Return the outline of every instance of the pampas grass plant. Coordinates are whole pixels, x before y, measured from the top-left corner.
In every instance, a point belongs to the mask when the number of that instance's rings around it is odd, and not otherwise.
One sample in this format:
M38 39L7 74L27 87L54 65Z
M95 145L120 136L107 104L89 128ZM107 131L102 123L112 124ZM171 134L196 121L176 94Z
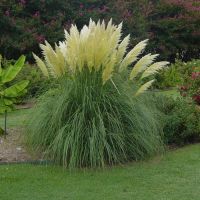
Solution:
M84 26L80 33L75 26L72 26L70 33L65 32L67 40L56 46L55 51L46 41L46 45L41 45L45 60L41 59L34 54L37 63L43 72L47 77L53 77L57 79L59 83L58 87L46 93L40 100L36 108L34 109L29 122L27 134L27 142L33 150L37 151L44 152L47 157L64 166L70 168L83 167L103 167L107 164L111 165L113 164L142 159L163 151L161 114L157 110L155 104L150 95L144 92L151 84L153 80L145 82L145 78L150 76L155 73L167 64L167 62L160 62L152 64L157 55L148 55L140 59L129 74L127 67L138 59L138 56L142 53L147 42L147 39L135 46L129 53L125 54L129 40L129 36L120 41L122 25L114 26L110 20L106 28L105 22L95 24L92 20L88 27Z

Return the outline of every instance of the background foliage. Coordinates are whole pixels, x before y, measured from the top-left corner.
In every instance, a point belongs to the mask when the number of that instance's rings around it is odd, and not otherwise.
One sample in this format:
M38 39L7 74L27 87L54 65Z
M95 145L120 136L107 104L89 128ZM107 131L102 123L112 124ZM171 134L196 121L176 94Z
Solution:
M170 65L169 67L164 69L161 73L157 74L156 79L156 81L154 85L157 89L163 89L176 88L177 92L178 92L184 97L189 97L191 101L192 99L196 104L200 105L200 60L198 59L194 59L190 61L186 62L184 62L178 59L176 59L175 63Z
M200 70L200 60L198 59L192 59L191 61L185 62L179 59L174 60L176 61L160 73L158 74L156 78L157 80L155 84L156 87L160 89L164 89L172 87L179 87L183 86L187 87L190 85L193 72L194 73L198 73Z
M95 20L104 18L106 21L112 17L115 23L124 20L124 34L131 33L133 38L132 43L134 45L143 39L150 38L151 42L150 50L159 52L166 58L174 60L176 53L179 53L183 59L195 58L199 56L200 32L199 33L200 25L199 2L195 0L184 1L174 0L167 1L153 0L112 0L108 1L102 0L76 0L72 1L66 0L50 0L46 1L42 0L1 0L0 5L0 27L4 27L0 29L0 51L8 58L16 58L23 54L28 55L28 60L32 60L31 52L39 52L38 44L47 39L51 44L59 40L63 39L63 32L62 28L68 29L71 23L76 23L79 28L89 21L89 17Z
M197 106L193 103L189 103L187 98L179 97L175 98L163 96L159 96L158 98L157 96L157 102L158 108L165 114L164 139L166 144L172 144L181 145L200 141L200 123L199 125L200 116L199 107Z
M21 73L18 74L15 80L15 82L25 79L29 80L29 84L27 88L27 93L23 96L23 100L26 100L32 98L38 97L45 92L51 88L55 86L56 82L55 80L49 79L45 79L40 69L34 65L29 65L31 64L26 63L24 67L21 72Z

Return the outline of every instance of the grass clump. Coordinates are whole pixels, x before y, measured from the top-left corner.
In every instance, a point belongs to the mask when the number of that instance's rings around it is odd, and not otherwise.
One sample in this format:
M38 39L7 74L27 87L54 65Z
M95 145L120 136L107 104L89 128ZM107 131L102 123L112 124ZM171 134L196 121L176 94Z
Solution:
M133 160L138 160L150 156L163 150L162 137L161 139L162 127L159 118L159 114L151 103L151 98L145 94L139 97L132 98L136 89L132 88L128 81L124 82L121 76L116 76L114 80L115 85L111 82L103 86L100 73L90 73L86 70L84 73L80 73L76 76L76 80L71 80L64 78L61 81L60 88L52 92L47 94L41 99L40 103L31 116L28 132L28 142L34 149L38 149L44 151L48 157L58 163L71 168L78 167L102 167L106 164L111 164L120 163Z
M160 116L150 96L143 93L153 84L152 76L164 67L168 62L154 62L158 55L148 54L139 59L139 55L142 54L147 44L147 40L142 41L126 54L130 38L129 35L121 41L121 35L122 23L117 26L112 24L112 19L106 26L104 21L96 23L90 20L89 25L83 27L80 33L75 25L72 26L69 32L65 31L66 40L55 45L54 50L48 42L40 45L44 58L43 60L33 53L33 55L38 65L46 77L51 78L55 78L58 82L59 87L43 96L37 109L32 113L29 125L27 138L29 143L32 148L45 152L48 157L56 162L70 168L79 167L102 167L106 164L111 164L120 163L133 160L139 160L161 151L163 147L161 138L162 130L162 124L159 119ZM129 66L135 62L134 68L128 71Z

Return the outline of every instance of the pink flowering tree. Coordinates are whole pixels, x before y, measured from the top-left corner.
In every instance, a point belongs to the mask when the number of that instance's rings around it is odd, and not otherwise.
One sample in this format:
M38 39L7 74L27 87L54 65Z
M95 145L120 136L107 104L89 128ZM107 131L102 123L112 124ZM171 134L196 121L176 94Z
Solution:
M32 57L31 51L39 52L38 43L43 43L46 39L52 43L56 42L59 39L63 39L63 30L67 22L71 20L71 12L69 9L70 7L68 1L60 0L61 1L53 0L49 1L39 0L9 0L11 1L4 0L0 0L0 28L0 51L3 55L9 59L12 58L16 59L19 55L23 54L27 55L27 60L30 60Z
M108 1L104 0L48 0L0 0L0 27L4 27L0 29L0 51L8 58L16 58L21 54L26 54L29 61L32 57L30 52L39 52L38 43L43 43L46 38L51 44L63 39L62 33L64 28L68 30L72 22L79 28L88 23L90 17L94 20L103 19L107 22L112 18L115 24L123 21L123 31L124 35L131 34L133 39L130 44L133 46L143 39L150 38L149 50L158 52L166 58L173 61L177 53L186 60L199 57L200 51L200 11L199 13L200 5L199 0L111 0Z
M178 52L181 58L187 60L191 58L198 58L200 53L200 2L197 0L163 0L156 6L150 18L151 20L151 29L154 34L152 38L153 42L152 45L157 46L161 54L170 55L173 60Z

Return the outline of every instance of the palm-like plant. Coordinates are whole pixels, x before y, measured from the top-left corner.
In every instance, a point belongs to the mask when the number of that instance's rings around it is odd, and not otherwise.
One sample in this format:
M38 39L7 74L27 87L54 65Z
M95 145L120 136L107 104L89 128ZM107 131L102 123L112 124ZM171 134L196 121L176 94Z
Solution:
M13 106L16 102L19 97L26 93L26 88L28 85L29 81L27 80L23 80L12 85L8 87L6 86L9 82L13 81L24 65L25 60L25 56L21 56L16 62L14 65L6 66L3 67L5 68L2 68L1 63L1 56L0 59L0 113L5 113L5 134L6 132L6 121L7 111L9 111L13 109Z
M152 74L156 73L168 63L166 62L159 62L152 64L157 56L149 54L139 59L147 44L147 40L142 41L126 54L130 35L121 40L121 34L122 24L117 26L113 25L111 20L106 27L104 22L97 24L91 20L88 26L84 26L80 33L75 25L72 26L69 33L65 31L66 40L55 45L54 50L48 42L40 45L44 56L44 60L33 54L38 65L46 76L56 78L60 83L57 89L47 93L41 100L36 110L32 113L27 132L28 140L29 144L36 150L38 149L46 153L46 155L57 162L70 167L101 167L107 164L111 164L123 162L131 160L138 160L159 152L163 146L161 137L162 133L162 125L160 122L160 114L156 109L152 100L151 95L147 95L143 92L152 84L153 80L146 81ZM127 69L134 63L136 63L131 71Z

